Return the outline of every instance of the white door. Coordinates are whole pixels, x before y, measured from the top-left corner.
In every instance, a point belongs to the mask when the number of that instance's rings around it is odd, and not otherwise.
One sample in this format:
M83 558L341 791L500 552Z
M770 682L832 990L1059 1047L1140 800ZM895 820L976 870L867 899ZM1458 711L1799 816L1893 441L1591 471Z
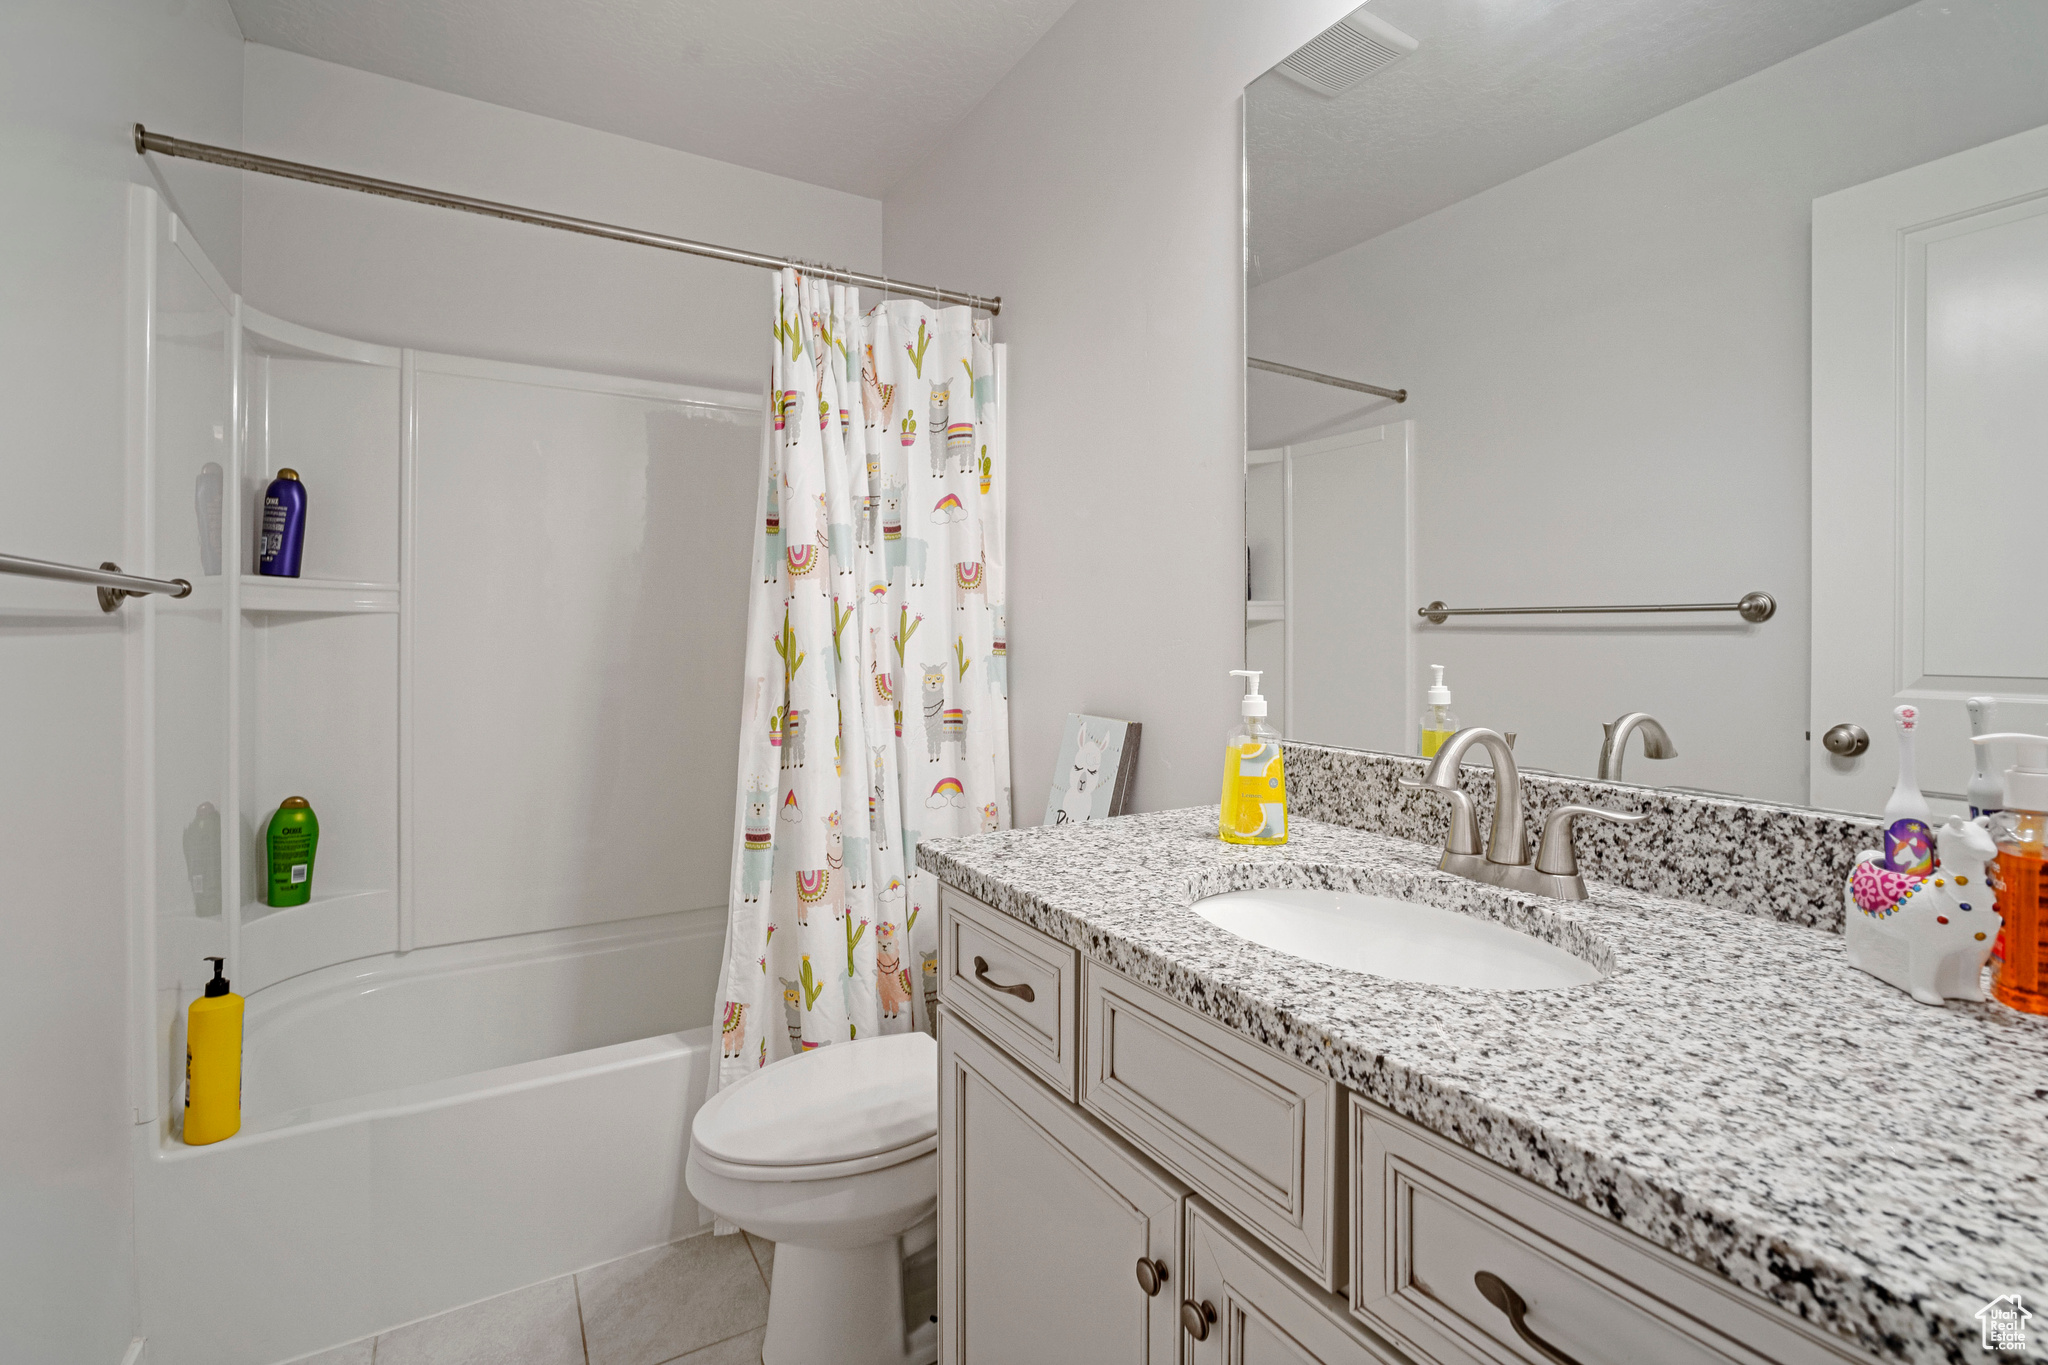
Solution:
M940 1312L942 1365L1038 1365L1067 1361L1119 1365L1178 1365L1182 1188L1025 1073L950 1013L941 1024Z
M1289 736L1316 743L1406 753L1419 705L1414 698L1411 470L1413 423L1403 421L1248 455L1247 526L1252 553L1246 665L1280 672L1268 694L1281 698L1278 722ZM1272 581L1261 547L1271 538L1270 482L1279 489L1280 601L1258 600Z
M2048 126L1815 200L1813 226L1813 315L1811 801L1819 807L1879 811L1897 775L1891 709L1902 702L1920 706L1919 780L1938 808L1960 799L1971 769L1967 697L1998 697L1997 728L2041 731L2048 723L2048 640L2037 605L2048 584L2048 536L2042 532L2048 470ZM1822 746L1830 726L1859 725L1871 739L1860 757L1837 757Z

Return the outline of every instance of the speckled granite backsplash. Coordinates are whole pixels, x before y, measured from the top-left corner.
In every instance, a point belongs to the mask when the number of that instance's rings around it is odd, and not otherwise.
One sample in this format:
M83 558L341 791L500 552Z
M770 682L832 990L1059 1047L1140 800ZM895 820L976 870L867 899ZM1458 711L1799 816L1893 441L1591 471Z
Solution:
M1842 887L1858 851L1883 846L1877 819L1746 800L1525 772L1522 780L1532 837L1548 811L1573 803L1653 816L1641 825L1620 826L1587 818L1576 823L1581 872L1590 881L1620 885L1659 896L1736 910L1841 933L1843 926ZM1397 786L1402 778L1420 778L1429 762L1421 758L1290 742L1284 745L1289 805L1292 816L1442 846L1448 832L1448 803L1438 796ZM1493 771L1482 763L1463 767L1461 782L1480 812L1482 830L1490 830L1494 796Z

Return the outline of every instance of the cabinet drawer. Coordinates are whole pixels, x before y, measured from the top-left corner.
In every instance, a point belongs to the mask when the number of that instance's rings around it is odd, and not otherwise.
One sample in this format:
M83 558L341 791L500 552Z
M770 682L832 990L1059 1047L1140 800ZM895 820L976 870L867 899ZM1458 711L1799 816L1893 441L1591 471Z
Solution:
M942 885L940 996L948 1009L955 1010L1070 1100L1076 1098L1076 1019L1079 977L1076 951L950 887Z
M1189 1341L1191 1365L1406 1365L1399 1352L1349 1319L1343 1299L1312 1286L1197 1202L1188 1201L1186 1239L1189 1269L1186 1300L1209 1321L1203 1338Z
M1106 968L1089 961L1083 965L1085 1031L1080 1101L1227 1213L1250 1228L1327 1290L1343 1283L1342 1107L1334 1081L1257 1045Z
M1526 1330L1578 1365L1719 1365L1834 1364L1865 1359L1808 1326L1584 1210L1354 1095L1350 1120L1354 1150L1352 1308L1360 1319L1419 1356L1448 1365L1555 1360L1518 1333L1508 1311L1483 1292L1477 1278L1490 1275L1520 1301Z

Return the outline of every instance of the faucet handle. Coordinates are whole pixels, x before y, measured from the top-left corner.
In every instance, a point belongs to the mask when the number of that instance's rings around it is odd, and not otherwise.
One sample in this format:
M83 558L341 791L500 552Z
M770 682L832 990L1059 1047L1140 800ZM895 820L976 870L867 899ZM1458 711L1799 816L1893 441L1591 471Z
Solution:
M1446 853L1479 855L1482 847L1475 807L1468 793L1458 788L1410 778L1402 778L1397 785L1403 788L1434 793L1449 799L1451 806L1451 824L1445 848Z
M1572 825L1575 816L1592 816L1619 824L1637 824L1649 818L1647 814L1618 812L1582 805L1566 805L1549 812L1544 822L1535 865L1536 872L1555 876L1574 877L1579 874Z

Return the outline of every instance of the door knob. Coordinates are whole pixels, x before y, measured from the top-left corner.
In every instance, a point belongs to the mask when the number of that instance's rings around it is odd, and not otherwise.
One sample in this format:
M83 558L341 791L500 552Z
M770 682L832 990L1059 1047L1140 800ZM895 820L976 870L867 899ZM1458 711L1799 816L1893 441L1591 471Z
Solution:
M1830 753L1843 757L1854 757L1862 754L1869 748L1869 735L1863 728L1852 723L1840 723L1829 728L1823 735L1823 745Z
M1198 1303L1191 1299L1183 1302L1180 1312L1180 1320L1185 1331L1197 1342L1207 1340L1211 1326L1218 1319L1214 1306L1206 1301Z
M1136 1264L1136 1276L1142 1290L1149 1297L1156 1296L1168 1278L1168 1267L1164 1261L1140 1257Z

